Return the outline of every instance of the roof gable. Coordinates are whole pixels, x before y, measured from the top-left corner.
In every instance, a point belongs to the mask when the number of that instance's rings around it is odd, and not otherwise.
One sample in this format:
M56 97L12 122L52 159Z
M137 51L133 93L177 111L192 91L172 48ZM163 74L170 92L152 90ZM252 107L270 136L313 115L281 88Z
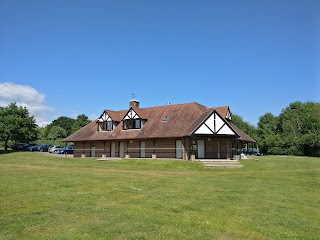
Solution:
M98 119L97 118L97 122L110 121L119 122L122 120L122 116L128 112L123 110L118 111L114 111L106 109L105 109Z
M123 120L133 119L137 119L141 118L139 114L135 111L133 107L130 107L130 108L127 113L126 113L122 119Z
M196 134L206 134L225 135L231 135L238 136L238 135L223 117L221 117L219 113L215 110L213 110L211 114L191 133Z
M106 110L100 115L100 116L97 121L98 122L112 121L112 119L109 115Z

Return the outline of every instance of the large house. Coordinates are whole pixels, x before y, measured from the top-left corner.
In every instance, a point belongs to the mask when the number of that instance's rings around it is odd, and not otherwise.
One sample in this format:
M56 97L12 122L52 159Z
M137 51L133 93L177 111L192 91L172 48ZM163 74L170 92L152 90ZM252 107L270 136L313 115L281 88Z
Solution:
M227 159L231 158L238 153L246 143L254 143L255 141L232 123L232 116L229 106L213 107L207 107L194 102L179 104L168 104L160 106L140 108L138 100L134 99L130 101L129 108L125 110L104 110L99 118L82 128L65 139L64 142L74 142L74 156L124 158L124 157L141 158L175 158L187 160L192 159L202 159L206 158L213 159Z

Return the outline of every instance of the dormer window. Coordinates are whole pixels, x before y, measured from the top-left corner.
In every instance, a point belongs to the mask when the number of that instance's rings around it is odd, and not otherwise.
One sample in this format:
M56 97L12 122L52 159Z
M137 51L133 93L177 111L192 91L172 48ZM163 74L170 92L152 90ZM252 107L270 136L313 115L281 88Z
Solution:
M124 117L122 121L123 121L123 130L136 129L141 129L145 122L145 120L140 117L135 111L133 108L131 108Z
M139 119L131 119L127 120L124 120L123 124L123 128L124 130L131 129L141 129L141 122L143 122Z
M111 131L115 128L116 124L106 112L104 112L98 120L98 131Z

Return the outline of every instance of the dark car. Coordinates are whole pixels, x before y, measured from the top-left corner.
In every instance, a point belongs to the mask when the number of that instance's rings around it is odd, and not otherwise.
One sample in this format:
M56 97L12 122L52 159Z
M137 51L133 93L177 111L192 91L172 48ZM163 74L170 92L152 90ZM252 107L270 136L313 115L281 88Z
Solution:
M23 143L17 142L13 144L11 148L14 150L22 150L24 146L29 145L27 143Z
M60 150L58 150L58 154L73 154L74 153L73 146L74 145L67 145L67 146Z
M49 147L50 147L54 146L50 144L43 144L39 149L40 152L48 152Z
M32 143L34 144L28 144L23 146L22 150L27 151L28 151L29 148L34 146L38 144Z
M26 150L34 152L32 151L41 151L39 150L40 148L43 144L38 144L36 145L27 147L27 149Z

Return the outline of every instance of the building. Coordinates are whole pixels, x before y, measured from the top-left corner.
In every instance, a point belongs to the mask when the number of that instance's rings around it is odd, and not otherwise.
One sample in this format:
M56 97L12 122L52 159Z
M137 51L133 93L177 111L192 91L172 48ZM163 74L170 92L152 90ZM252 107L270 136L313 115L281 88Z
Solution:
M245 143L254 143L255 141L232 123L232 116L229 106L215 107L207 107L194 102L179 104L168 104L160 106L141 108L138 100L134 99L130 101L128 109L116 111L112 110L104 110L98 119L90 123L65 139L64 142L74 142L74 156L79 157L84 155L87 157L118 157L123 158L127 155L133 158L175 158L187 160L195 158L198 159L226 159L231 158L241 150Z

